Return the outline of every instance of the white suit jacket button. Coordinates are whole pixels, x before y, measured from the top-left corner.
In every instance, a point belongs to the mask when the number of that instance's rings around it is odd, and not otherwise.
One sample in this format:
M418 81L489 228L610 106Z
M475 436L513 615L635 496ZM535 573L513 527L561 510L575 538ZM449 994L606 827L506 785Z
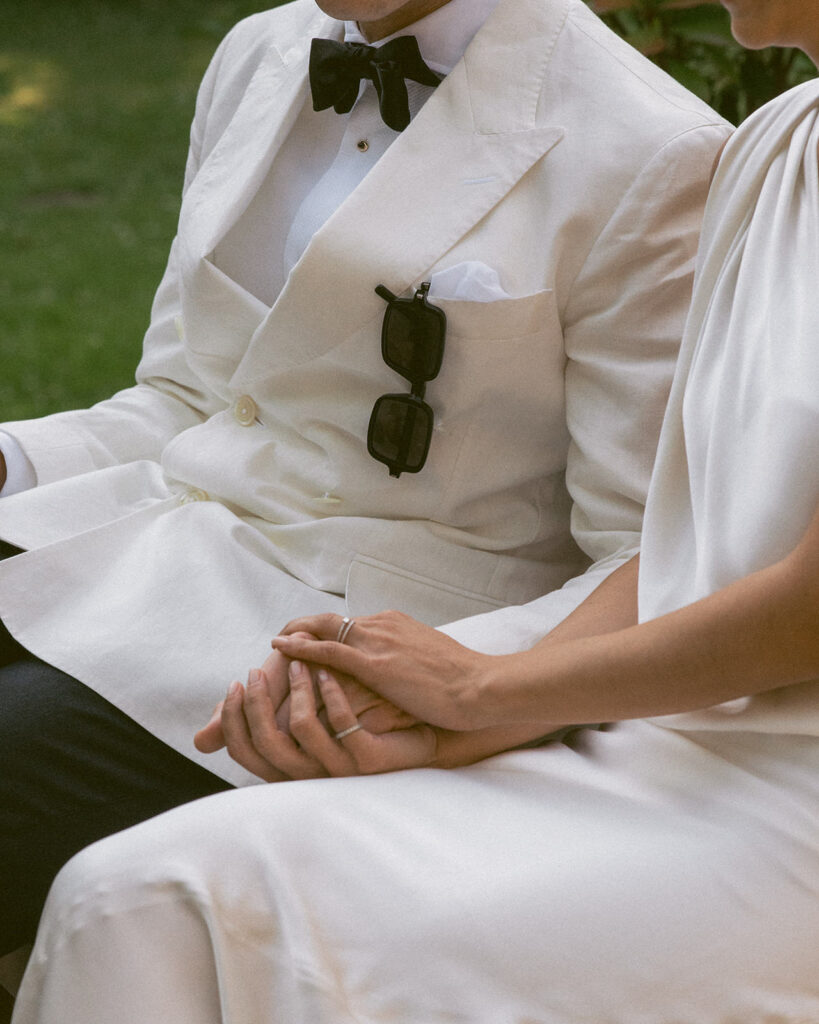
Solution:
M244 426L250 426L255 422L258 410L255 401L249 396L244 395L238 398L235 403L234 408L234 416L238 423Z
M179 500L180 504L183 505L194 502L211 500L209 494L205 491L198 488L194 488L182 495Z

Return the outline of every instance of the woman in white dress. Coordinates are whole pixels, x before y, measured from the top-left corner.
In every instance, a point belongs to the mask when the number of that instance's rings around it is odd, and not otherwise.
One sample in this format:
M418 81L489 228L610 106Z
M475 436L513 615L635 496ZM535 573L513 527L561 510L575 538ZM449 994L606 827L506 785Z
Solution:
M392 613L356 621L340 645L338 615L300 622L276 646L288 655L346 670L425 723L378 739L361 727L333 676L319 673L331 731L317 718L303 663L291 664L293 732L323 774L347 774L407 764L464 763L487 733L507 728L531 737L555 722L612 721L606 729L582 729L544 747L515 751L452 770L429 768L358 778L324 778L246 789L188 805L94 845L69 862L54 884L15 1011L14 1024L140 1024L159 1020L183 1024L375 1024L818 1024L819 1016L819 348L819 82L813 81L775 100L741 126L721 157L706 215L694 298L650 497L639 576L639 626L635 620L638 566L632 563L610 579L558 634L526 654L490 658ZM750 45L790 44L819 57L818 0L726 0L737 37ZM252 702L234 687L221 716L229 733L245 699L244 732L231 751L264 774L265 737L254 725Z

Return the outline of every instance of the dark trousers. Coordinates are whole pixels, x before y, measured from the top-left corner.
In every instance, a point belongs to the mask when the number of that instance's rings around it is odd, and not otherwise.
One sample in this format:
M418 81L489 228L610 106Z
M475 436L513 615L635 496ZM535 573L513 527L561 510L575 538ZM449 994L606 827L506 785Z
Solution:
M92 690L21 648L0 624L0 956L32 940L50 883L62 865L75 853L92 842L187 801L232 788L229 784L171 749Z

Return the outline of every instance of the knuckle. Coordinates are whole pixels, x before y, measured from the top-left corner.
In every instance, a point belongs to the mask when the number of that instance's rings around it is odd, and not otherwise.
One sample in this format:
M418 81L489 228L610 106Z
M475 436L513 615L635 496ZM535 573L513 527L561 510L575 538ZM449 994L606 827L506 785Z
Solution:
M270 703L265 690L261 687L255 687L248 688L245 698L245 709L248 714L260 714L265 707Z
M234 741L229 741L226 745L227 752L231 758L239 763L243 763L246 758L246 749L244 745Z
M273 762L281 755L281 750L278 736L274 730L268 729L254 737L254 745L259 754L263 756L266 760Z
M223 733L226 747L230 753L238 747L241 741L241 735L232 723L223 723Z
M325 706L327 718L331 726L337 731L352 723L345 721L347 717L344 712L344 708L333 702L328 702ZM341 723L344 721L346 725Z
M301 742L302 740L307 741L314 733L314 728L316 721L312 716L299 714L295 716L291 716L290 725L290 729L291 735Z

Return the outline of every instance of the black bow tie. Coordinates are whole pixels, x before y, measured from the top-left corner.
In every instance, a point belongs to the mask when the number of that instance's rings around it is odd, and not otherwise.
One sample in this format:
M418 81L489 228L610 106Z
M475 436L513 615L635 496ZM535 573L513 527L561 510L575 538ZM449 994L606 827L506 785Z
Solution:
M433 71L423 62L415 36L400 36L379 47L356 43L342 43L325 39L312 39L309 71L314 110L319 111L333 106L337 113L346 113L351 109L358 96L360 83L363 78L372 80L377 92L382 119L392 130L401 131L409 124L410 116L405 78L429 86L437 86L443 76Z

